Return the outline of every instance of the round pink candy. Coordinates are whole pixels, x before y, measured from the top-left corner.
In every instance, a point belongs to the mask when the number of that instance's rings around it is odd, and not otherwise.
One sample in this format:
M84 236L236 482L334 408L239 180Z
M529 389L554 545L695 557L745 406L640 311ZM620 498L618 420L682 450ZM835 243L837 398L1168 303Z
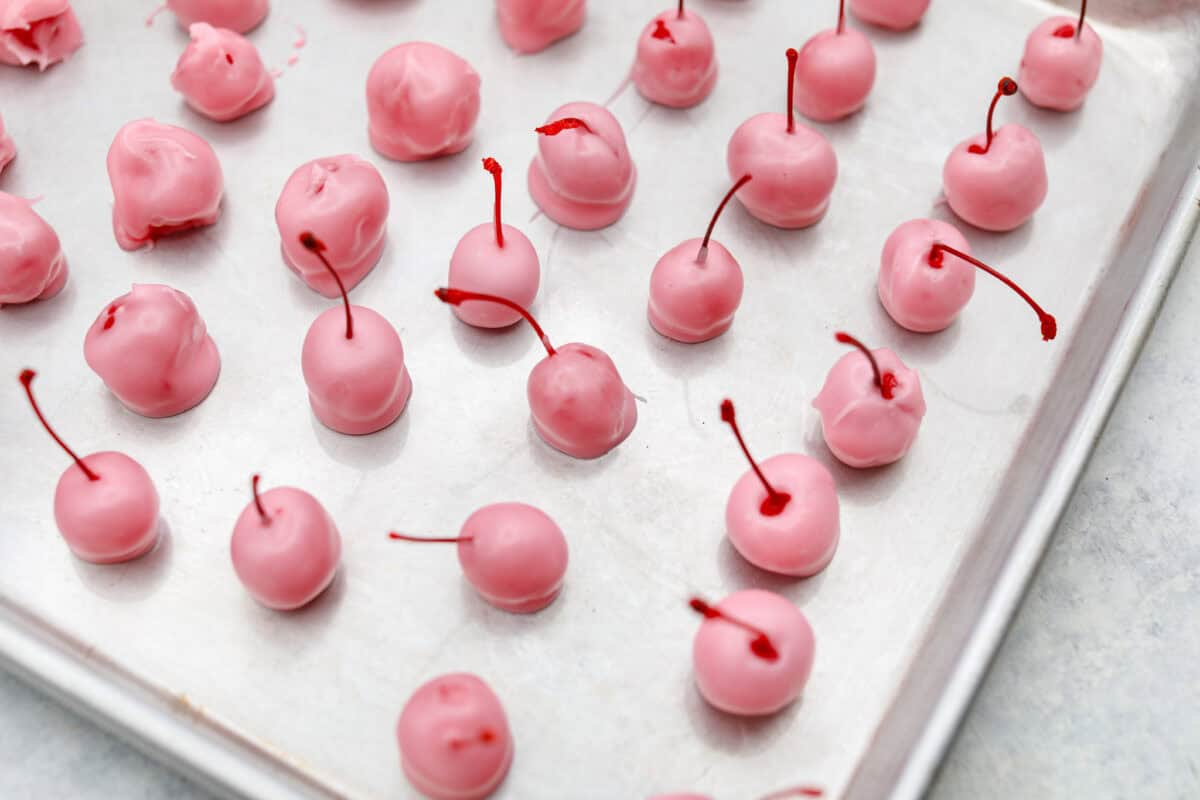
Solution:
M128 123L119 130L108 152L107 167L114 195L113 226L118 245L127 250L135 250L145 246L161 236L214 223L218 219L223 189L223 177L215 152L204 139L182 128L145 119Z
M267 104L275 95L274 80L262 62L257 49L249 40L232 30L215 28L203 22L189 26L191 42L181 56L171 77L171 85L183 95L187 104L200 114L220 122L235 120Z
M399 161L417 161L458 153L470 144L480 108L480 77L466 61L446 48L426 42L409 42L392 48L379 57L372 67L367 80L367 93L370 139L374 148L385 157Z
M216 346L190 297L168 286L153 284L134 284L131 292L116 299L101 311L85 336L84 353L87 363L123 405L139 415L154 418L173 416L195 407L211 392L219 375L220 361Z
M815 647L813 631L802 612L790 601L779 595L765 590L752 589L734 592L716 605L719 610L753 626L767 635L777 654L776 659L767 659L754 652L751 647L756 635L724 619L704 619L693 640L693 663L696 682L702 696L714 707L732 714L750 716L771 714L793 702L801 693L812 669Z
M971 255L969 243L957 229L947 223L929 219L915 219L901 224L887 239L882 253L878 282L878 295L883 306L893 320L906 329L924 333L940 331L951 325L973 295L976 278L976 268L958 257L946 254L939 269L930 265L929 258L934 244L944 244Z
M799 52L795 77L795 106L804 116L817 121L830 122L849 116L862 108L873 86L876 72L876 56L870 41L861 32L846 27L840 34L834 29L822 31L807 41Z
M560 592L568 562L568 546L562 531L550 517L535 507L521 503L498 503L478 509L463 523L457 548L459 560L467 580L491 604L503 610L515 613L533 613L551 604Z
M297 488L278 487L261 494L260 500L268 518L264 520L253 500L244 508L234 527L231 542L231 559L238 578L254 599L268 608L285 611L299 608L309 603L328 587L337 572L341 554L341 540L332 518L313 496Z
M913 27L919 23L930 4L930 0L849 0L849 6L853 14L859 19L872 24L895 30L906 30Z
M75 463L66 469L57 484L54 500L54 515L59 531L74 555L83 560L100 564L119 563L139 557L153 548L158 539L159 521L159 497L149 475L140 464L122 453L109 451L92 454L81 459L99 478L93 482Z
M555 355L546 357L535 366L528 377L527 390L533 426L542 439L555 448L576 458L589 459L604 455L625 440L635 427L637 420L637 401L624 383L613 362L605 352L586 344L572 343L558 348Z
M30 202L22 198L0 192L0 307L6 304L16 304L51 298L60 292L69 277L67 263L55 230L34 211Z
M380 258L386 242L386 226L390 204L387 187L378 170L370 163L354 155L339 155L314 160L301 165L289 178L277 202L275 217L280 234L283 260L310 288L327 297L341 297L337 283L314 253L300 243L300 234L311 231L326 246L323 254L340 277L348 292L359 284L374 267Z
M638 39L636 57L631 76L633 83L646 99L672 108L686 108L698 104L710 94L716 82L718 71L713 38L703 18L688 8L681 17L674 8L657 15L643 30Z
M988 153L973 153L968 150L973 144L981 148L986 144L986 134L980 134L961 142L948 156L943 172L943 188L949 207L963 220L982 229L1001 232L1015 229L1030 219L1045 199L1048 189L1048 179L1043 151L1039 141L1033 133L1020 125L1008 124L996 131Z
M1048 19L1035 28L1028 37L1020 67L1018 83L1021 91L1029 101L1040 107L1061 111L1071 111L1080 107L1098 78L1103 56L1103 42L1093 28L1085 23L1079 38L1075 37L1077 19L1059 16Z
M502 248L497 245L494 223L485 223L472 228L458 243L450 259L448 285L458 289L504 297L526 308L532 306L540 285L540 263L534 246L520 230L503 224L504 244ZM503 328L523 319L518 312L492 302L468 300L452 307L453 313L465 323L482 328Z
M512 763L514 747L506 715L498 698L484 681L472 674L458 673L440 676L420 686L407 701L399 717L396 732L403 771L408 779L419 791L435 800L481 800L494 792L505 778Z
M224 28L241 33L245 33L258 26L267 15L269 8L268 0L166 0L166 7L175 14L180 26L186 30L193 24L199 22L207 23L215 27Z
M3 0L0 4L0 63L21 66L36 64L42 70L64 60L83 44L82 30L68 0Z
M4 169L16 157L16 148L12 139L6 132L2 118L0 118L0 174Z
M659 259L651 273L648 318L655 330L671 339L687 343L702 342L719 336L730 328L742 297L744 284L743 274L737 262L725 247L715 240L710 240L704 261L697 260L702 239L690 239L670 250Z
M501 36L510 48L520 53L532 53L539 52L555 42L577 32L584 24L586 13L586 0L496 0L497 14Z
M782 228L803 228L816 223L825 215L838 173L837 159L827 139L816 131L796 122L792 133L787 132L787 116L779 113L762 113L749 118L735 131L728 144L727 163L731 179L736 180L749 173L754 179L737 192L737 198L752 215L763 222Z

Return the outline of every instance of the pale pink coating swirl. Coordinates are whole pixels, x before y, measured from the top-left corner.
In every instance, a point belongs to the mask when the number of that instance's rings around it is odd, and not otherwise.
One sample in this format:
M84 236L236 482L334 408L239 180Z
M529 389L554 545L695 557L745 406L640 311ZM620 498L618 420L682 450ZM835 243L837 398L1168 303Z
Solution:
M36 64L40 71L64 60L77 50L83 43L82 31L69 0L0 0L0 63L21 66Z
M636 57L631 75L632 81L642 95L653 102L673 108L686 108L698 104L710 94L717 80L718 70L713 37L703 18L690 9L685 9L681 17L675 8L657 14L644 29L638 39Z
M265 105L274 98L274 80L263 63L257 49L249 40L232 30L215 28L206 23L194 23L189 29L191 42L181 56L171 77L171 84L198 113L220 122L235 120Z

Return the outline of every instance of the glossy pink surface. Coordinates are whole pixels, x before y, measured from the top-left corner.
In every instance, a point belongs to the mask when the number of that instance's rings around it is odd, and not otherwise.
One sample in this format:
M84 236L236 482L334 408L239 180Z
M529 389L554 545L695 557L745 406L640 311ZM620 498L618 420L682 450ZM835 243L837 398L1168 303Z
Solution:
M633 430L637 421L636 399L623 382L612 360L603 351L585 344L572 343L557 348L556 355L546 357L533 368L527 381L527 392L534 428L549 445L573 457L588 459L604 455L625 440Z
M36 64L40 70L64 60L77 50L83 43L82 30L68 0L0 0L0 63L21 66Z
M716 605L718 609L754 626L768 636L779 657L774 660L763 659L751 649L753 634L723 619L705 619L693 639L693 664L696 682L701 695L712 705L731 714L754 716L770 714L780 710L798 698L811 672L815 651L814 634L803 613L789 600L772 592L756 589L734 592Z
M109 451L91 454L83 458L84 463L99 477L94 482L74 463L59 478L54 497L54 515L60 533L75 556L86 561L101 564L119 563L139 557L152 549L158 540L159 520L159 497L149 475L140 464L122 453Z
M1078 39L1073 35L1078 19L1058 16L1046 20L1035 28L1028 37L1020 67L1018 83L1021 91L1028 100L1039 107L1062 111L1071 111L1080 107L1098 78L1103 56L1103 42L1093 28L1085 22L1082 33ZM1073 33L1068 36L1056 36L1054 32L1068 27Z
M572 102L558 108L547 119L548 123L567 118L578 118L587 123L589 130L578 128L564 130L554 135L537 134L538 153L532 161L528 173L528 186L533 199L552 220L567 227L583 230L596 230L616 222L625 212L632 200L637 175L620 123L607 109L589 102Z
M370 141L379 154L397 161L417 161L460 152L470 144L480 108L480 77L468 62L444 47L426 42L408 42L389 49L373 65L367 78L367 93Z
M686 7L681 18L675 7L658 14L643 30L638 40L635 62L631 74L632 81L642 95L649 100L669 107L684 108L696 105L710 94L717 80L718 70L713 37L702 17Z
M313 496L297 488L277 487L262 493L260 499L269 521L262 519L253 500L243 509L234 526L230 548L233 566L240 581L255 600L268 608L285 611L302 607L317 597L334 579L340 562L341 540L332 518Z
M463 525L459 535L472 541L460 541L457 546L459 560L467 580L491 604L503 610L518 613L532 613L547 607L560 593L568 562L568 546L562 531L550 517L535 507L521 503L498 503L483 507L472 514Z
M496 790L507 775L513 759L514 746L506 715L498 698L486 683L471 673L441 675L419 687L404 706L397 723L396 734L403 772L416 789L435 800L482 800Z
M1001 232L1015 229L1030 219L1043 202L1048 191L1048 179L1043 151L1039 141L1033 133L1020 125L1008 124L996 131L989 152L980 154L968 152L971 145L985 146L986 134L980 134L962 142L948 155L943 172L943 190L950 208L963 220L982 229Z
M976 278L976 267L947 253L940 268L931 267L929 258L933 245L940 242L970 255L971 249L965 237L949 223L928 219L915 219L901 224L888 238L883 249L877 286L879 298L884 308L896 323L909 330L925 333L940 331L951 325L973 295Z
M751 173L754 180L737 192L737 198L750 213L761 221L782 228L803 228L816 223L825 215L838 173L837 159L830 144L819 132L796 122L793 133L787 132L787 115L779 113L762 113L749 118L733 134L727 147L727 163L730 176L734 180Z
M510 48L520 53L532 53L539 52L555 42L577 32L583 25L586 15L586 0L496 0L497 16L501 35Z
M504 224L504 248L497 246L494 223L485 223L472 228L458 243L450 259L448 285L457 289L495 295L506 298L526 308L530 307L537 295L540 284L540 263L534 246L520 230ZM493 302L467 300L451 307L454 314L465 323L484 328L505 328L521 320L520 313Z
M31 203L23 198L0 192L0 305L23 303L50 298L58 294L67 282L68 268L57 234L51 226L34 211Z
M347 291L357 286L376 265L385 246L390 202L385 182L377 169L370 163L354 155L340 155L313 160L300 166L289 178L276 204L275 217L280 233L283 260L309 287L326 297L341 297L336 282L314 253L303 247L299 238L303 232L313 232L325 246L324 255L339 275Z
M737 262L725 247L715 240L710 240L706 258L701 262L696 258L703 239L696 238L685 241L665 253L656 264L651 274L648 313L649 322L660 334L685 343L702 342L716 337L729 329L741 301L744 285L743 274Z
M862 108L873 86L876 73L876 58L873 46L861 32L848 27L839 34L835 29L822 31L807 41L799 52L795 80L795 107L805 116L816 121L829 122L849 116Z
M113 226L118 245L127 250L140 249L161 236L214 223L219 216L223 187L223 177L215 152L203 138L182 128L144 119L128 123L119 130L108 152L107 168L114 195Z
M892 399L885 399L874 382L874 375L868 360L860 351L848 352L835 363L813 405L820 412L823 436L831 452L846 465L857 468L880 466L897 461L908 451L917 436L926 408L918 374L909 368L888 348L872 350L882 372L893 374L898 381Z
M268 0L166 0L167 8L174 13L180 26L186 30L195 22L204 22L216 27L229 29L241 33L245 33L259 25L266 16L269 10Z
M853 14L859 19L879 26L896 30L906 30L918 24L930 5L930 0L849 0L848 6Z
M208 333L204 322L189 296L168 286L153 284L135 284L131 292L116 299L103 309L85 335L84 352L86 361L122 404L137 414L153 418L173 416L196 406L209 394L216 382L220 369L220 359L214 342Z
M301 362L310 402L316 416L326 426L341 433L359 435L372 433L391 425L402 413L411 394L412 384L405 362L401 340L394 327L373 309L352 305L354 336L347 340L344 308L339 305L325 311L313 322L304 340Z
M16 156L16 148L12 138L6 133L2 117L0 120L0 174L4 169Z
M257 49L249 40L232 30L215 28L206 23L195 23L189 27L191 42L181 56L171 77L171 85L183 95L189 106L199 113L219 122L235 120L263 106L272 100L275 94L274 80L262 62Z

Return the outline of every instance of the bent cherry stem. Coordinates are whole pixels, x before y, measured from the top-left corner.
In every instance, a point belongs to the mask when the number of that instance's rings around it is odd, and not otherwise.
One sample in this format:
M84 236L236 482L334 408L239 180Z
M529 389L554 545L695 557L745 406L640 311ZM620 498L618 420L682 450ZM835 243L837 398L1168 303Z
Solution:
M928 257L928 264L934 268L942 268L944 260L944 253L949 253L973 265L1001 281L1019 295L1035 312L1038 316L1041 327L1041 333L1044 341L1050 341L1056 338L1057 332L1057 323L1055 318L1044 310L1034 299L1015 282L997 270L967 254L952 247L939 243L934 243Z
M787 133L794 133L795 128L794 105L794 90L795 76L798 60L798 50L789 47L786 53L788 64L787 105Z
M535 132L542 135L554 136L564 131L574 129L582 129L590 133L594 132L584 120L573 117L566 117L536 128Z
M300 234L299 239L300 243L317 257L335 281L344 303L346 322L346 339L353 339L353 321L347 291L340 276L324 255L327 246L311 232L306 231Z
M797 798L801 797L814 798L824 797L824 792L821 788L810 786L801 786L774 792L759 799L762 800L785 800L785 798Z
M899 384L895 375L891 372L882 372L873 353L860 341L854 337L844 332L837 332L835 337L838 342L855 347L865 355L869 361L874 374L874 384L880 391L883 398L887 400L894 399L894 390Z
M1018 90L1018 85L1012 78L1005 76L999 82L998 87L989 107L986 128L986 144L982 147L973 143L967 150L973 154L986 154L990 149L994 136L993 125L994 113L1001 96L1013 96Z
M709 243L716 224L726 206L739 189L753 179L751 174L746 174L739 179L727 193L717 208L711 219L696 257L697 263L705 263L707 256Z
M482 301L496 303L509 308L519 313L532 327L550 356L554 356L556 351L544 331L530 312L520 305L506 298L496 295L443 287L434 291L435 296L444 303L457 306L466 301Z
M694 597L689 600L689 606L707 619L719 619L742 629L756 637L750 643L750 650L758 657L768 661L776 661L779 657L778 651L766 633L759 628L727 613L715 607L698 597Z
M836 32L839 35L843 34L845 30L845 0L840 0L838 22Z
M1087 8L1087 0L1082 0L1080 13L1077 25L1073 27L1069 24L1061 26L1054 31L1054 36L1060 38L1074 38L1078 41L1081 36L1085 20Z
M24 389L35 414L45 429L57 444L70 456L81 471L85 474L89 481L99 481L99 475L86 465L82 459L61 439L45 418L32 392L31 384L37 373L31 369L25 369L19 375L19 380Z
M393 540L420 543L451 543L468 542L473 541L473 537L420 537L392 531L388 533L389 539Z
M504 242L501 208L502 184L502 167L493 157L483 159L483 168L493 176L494 188L494 216L495 236L498 248L504 248Z
M754 472L767 492L767 496L760 505L760 512L766 516L777 516L783 512L792 498L790 494L776 490L768 481L761 469L750 453L737 424L735 408L731 400L725 398L720 407L721 419L730 426L743 453L750 464Z
M259 492L260 474L254 474L251 481L252 489L253 501L256 507L258 513L264 524L268 525L272 522L272 518L268 514L263 506Z

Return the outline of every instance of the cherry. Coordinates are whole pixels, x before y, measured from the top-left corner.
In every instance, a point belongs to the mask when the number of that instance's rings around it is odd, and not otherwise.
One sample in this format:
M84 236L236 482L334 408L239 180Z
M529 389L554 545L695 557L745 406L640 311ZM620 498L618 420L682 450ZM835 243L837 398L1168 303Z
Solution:
M1006 76L999 81L998 88L991 102L987 116L986 137L986 144L982 147L973 143L968 149L971 154L987 154L994 138L993 125L994 112L999 101L1002 96L1013 96L1018 90L1018 84L1011 78Z
M353 339L353 321L347 292L340 276L323 254L327 246L311 232L305 231L300 234L299 239L300 243L317 257L332 276L336 283L344 301L346 321L346 339Z
M494 221L497 246L503 249L504 243L501 209L502 179L502 167L493 157L483 158L483 166L485 170L492 174L494 182Z
M874 375L874 385L880 389L882 397L888 401L894 398L894 390L899 384L895 375L891 371L882 373L873 354L862 342L846 333L837 331L835 337L838 342L851 345L857 348L869 359Z
M444 303L457 306L466 301L483 301L501 304L519 313L532 327L550 356L554 356L556 351L545 333L534 317L522 306L506 298L495 295L442 287L434 291L435 296Z
M566 130L580 128L590 133L594 132L584 120L574 117L566 117L536 128L535 129L536 133L549 136L554 136Z
M91 482L99 480L100 476L87 466L79 456L63 441L47 421L39 407L32 391L31 384L37 373L30 369L24 369L18 377L23 386L35 414L45 429L53 439L74 461Z
M790 494L778 491L770 484L749 451L738 426L733 402L725 398L720 407L721 419L731 427L742 451L749 462L753 470L768 493L760 507L760 512L766 516L777 516L783 512L792 498Z
M1082 33L1087 9L1087 0L1082 0L1080 14L1078 24L1074 27L1068 24L1061 26L1055 30L1053 36L1061 38L1073 38L1079 39Z
M1053 316L1046 312L1016 283L995 269L965 253L955 248L939 243L934 243L928 257L928 264L934 268L941 268L944 261L944 253L949 253L962 259L996 278L1008 286L1030 305L1037 314L1041 325L1041 332L1044 341L1051 341L1057 336L1057 325L1056 320Z
M741 628L755 636L750 645L751 651L758 657L768 661L775 661L779 659L779 653L766 633L759 628L719 610L698 597L694 597L689 600L689 606L707 619L719 619Z
M704 263L707 258L709 242L716 224L726 206L741 187L753 179L751 174L745 174L736 182L723 198L712 217L709 224L696 257L697 263Z

